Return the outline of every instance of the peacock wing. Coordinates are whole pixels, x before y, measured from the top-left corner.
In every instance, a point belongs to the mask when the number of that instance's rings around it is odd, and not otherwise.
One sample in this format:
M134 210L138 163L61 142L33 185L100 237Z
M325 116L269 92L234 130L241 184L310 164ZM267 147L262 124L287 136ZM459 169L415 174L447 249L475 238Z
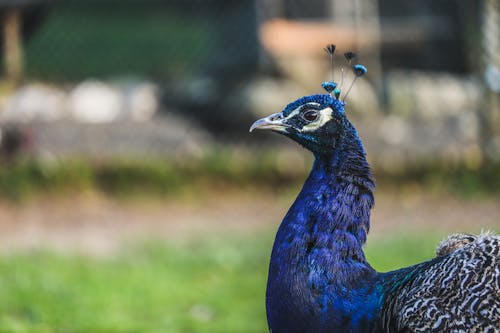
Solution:
M382 310L382 326L385 332L500 332L500 237L489 234L483 234L478 236L464 235L453 235L438 246L438 257L431 261L402 272L400 278L401 283L397 283L398 279L393 277L390 282L398 286L388 291Z

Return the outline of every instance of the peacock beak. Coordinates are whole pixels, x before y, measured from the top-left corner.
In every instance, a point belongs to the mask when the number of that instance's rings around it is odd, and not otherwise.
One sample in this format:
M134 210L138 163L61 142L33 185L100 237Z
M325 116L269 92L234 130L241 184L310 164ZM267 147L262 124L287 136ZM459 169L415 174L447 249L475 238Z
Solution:
M253 123L249 130L249 132L251 132L255 129L269 129L280 132L284 132L286 128L290 126L285 123L284 122L285 119L282 113L276 113L266 117L258 120Z

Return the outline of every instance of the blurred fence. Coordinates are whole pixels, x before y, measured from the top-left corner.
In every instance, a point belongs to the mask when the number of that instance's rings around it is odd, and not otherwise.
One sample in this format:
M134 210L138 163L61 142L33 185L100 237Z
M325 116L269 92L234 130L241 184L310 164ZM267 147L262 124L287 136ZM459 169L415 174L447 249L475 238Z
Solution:
M197 137L208 137L202 126L212 131L212 135L231 132L235 138L241 138L251 120L262 114L274 112L296 97L320 91L319 83L326 77L328 63L322 53L322 45L334 41L342 52L352 48L360 54L360 60L368 65L370 75L366 81L358 83L349 100L349 108L376 155L395 157L403 161L415 150L424 155L441 155L455 159L481 159L482 147L488 146L492 157L500 155L500 140L494 130L484 130L488 123L485 119L497 119L498 103L488 103L488 116L480 117L484 87L478 79L482 70L480 41L490 49L489 54L499 54L497 44L485 40L498 40L498 1L488 0L473 2L449 1L400 1L274 0L154 0L18 1L0 1L3 18L3 56L6 78L0 90L0 123L37 123L31 129L43 134L32 136L45 138L53 132L47 122L63 121L76 144L113 132L116 126L100 126L102 134L71 128L78 123L106 123L120 121L136 121L136 132L144 131L143 142L158 140L155 136L148 137L151 126L140 125L158 114L177 114L190 120L165 122L164 132L175 133L178 128ZM493 82L498 82L498 57L489 57L493 70ZM110 153L118 145L109 144ZM202 139L200 145L212 140ZM63 154L72 150L66 147Z

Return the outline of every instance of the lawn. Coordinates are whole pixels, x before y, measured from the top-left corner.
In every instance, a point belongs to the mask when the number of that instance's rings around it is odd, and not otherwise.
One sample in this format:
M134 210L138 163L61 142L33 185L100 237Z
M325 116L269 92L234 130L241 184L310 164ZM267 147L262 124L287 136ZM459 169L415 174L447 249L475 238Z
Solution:
M215 237L176 245L157 242L126 247L118 256L99 258L40 251L29 253L5 255L0 258L0 332L234 332L266 332L264 301L266 273L272 240L271 232L262 235ZM415 237L406 235L394 237L376 236L368 246L367 255L374 267L380 270L388 270L420 261L432 257L434 248L441 235Z

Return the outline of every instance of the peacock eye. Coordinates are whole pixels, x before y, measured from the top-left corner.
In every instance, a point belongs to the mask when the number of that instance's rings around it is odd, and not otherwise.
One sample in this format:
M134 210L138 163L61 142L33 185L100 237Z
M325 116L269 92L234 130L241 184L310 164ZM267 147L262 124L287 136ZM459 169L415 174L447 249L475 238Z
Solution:
M316 120L318 116L318 115L317 111L313 110L309 110L309 111L304 112L302 116L306 121L311 122Z

